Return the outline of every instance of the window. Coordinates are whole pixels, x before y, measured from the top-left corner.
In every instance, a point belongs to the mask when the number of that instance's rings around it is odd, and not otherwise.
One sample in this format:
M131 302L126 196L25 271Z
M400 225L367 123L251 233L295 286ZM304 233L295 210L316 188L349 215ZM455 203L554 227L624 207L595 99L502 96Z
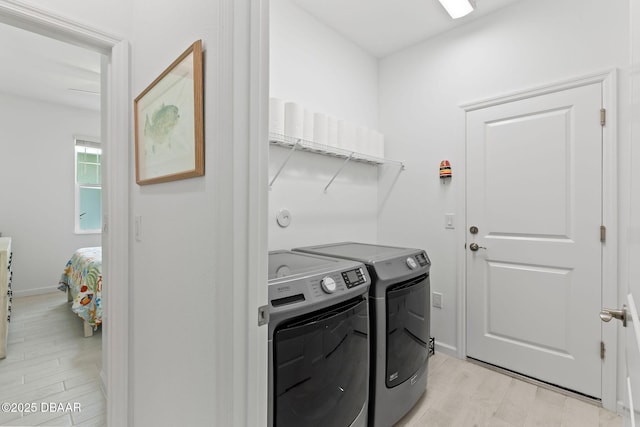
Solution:
M100 233L102 225L102 204L101 171L102 150L98 141L87 138L75 138L75 229L76 233Z

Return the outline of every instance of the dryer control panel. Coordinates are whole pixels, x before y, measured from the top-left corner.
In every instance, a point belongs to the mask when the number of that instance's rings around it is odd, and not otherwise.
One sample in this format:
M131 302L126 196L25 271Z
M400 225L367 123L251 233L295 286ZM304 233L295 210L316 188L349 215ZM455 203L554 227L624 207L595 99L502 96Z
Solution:
M342 276L348 289L365 283L367 282L367 278L362 268L352 269L354 270L343 271Z

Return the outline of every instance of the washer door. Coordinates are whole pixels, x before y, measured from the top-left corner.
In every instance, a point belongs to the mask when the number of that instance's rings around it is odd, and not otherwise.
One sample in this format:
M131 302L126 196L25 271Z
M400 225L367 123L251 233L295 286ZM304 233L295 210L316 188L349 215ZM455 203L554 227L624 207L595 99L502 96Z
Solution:
M360 413L367 399L368 387L368 320L367 301L363 296L346 303L293 320L276 329L274 333L274 427L329 426L349 426Z
M387 327L386 354L386 372L385 381L388 388L394 387L404 382L417 372L427 360L428 356L429 324L429 306L427 298L429 294L429 275L422 275L409 281L398 284L389 288L386 294Z

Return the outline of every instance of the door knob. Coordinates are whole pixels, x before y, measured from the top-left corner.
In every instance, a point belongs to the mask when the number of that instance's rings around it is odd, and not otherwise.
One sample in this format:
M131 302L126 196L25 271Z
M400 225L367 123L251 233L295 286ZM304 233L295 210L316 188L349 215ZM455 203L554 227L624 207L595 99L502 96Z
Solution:
M469 245L470 250L476 252L474 251L478 251L480 249L487 249L486 247L480 246L476 243L474 242Z
M622 321L623 327L627 327L627 320L628 316L627 314L626 305L623 305L622 309L615 309L603 308L600 313L600 317L602 321L607 322L614 318Z

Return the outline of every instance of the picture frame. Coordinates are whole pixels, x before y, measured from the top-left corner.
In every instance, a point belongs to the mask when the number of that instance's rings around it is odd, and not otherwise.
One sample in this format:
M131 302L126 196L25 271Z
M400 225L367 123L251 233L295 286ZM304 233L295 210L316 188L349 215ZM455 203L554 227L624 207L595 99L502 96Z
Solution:
M197 40L186 50L134 100L136 183L140 185L152 184L185 179L204 175L203 73L202 40Z

